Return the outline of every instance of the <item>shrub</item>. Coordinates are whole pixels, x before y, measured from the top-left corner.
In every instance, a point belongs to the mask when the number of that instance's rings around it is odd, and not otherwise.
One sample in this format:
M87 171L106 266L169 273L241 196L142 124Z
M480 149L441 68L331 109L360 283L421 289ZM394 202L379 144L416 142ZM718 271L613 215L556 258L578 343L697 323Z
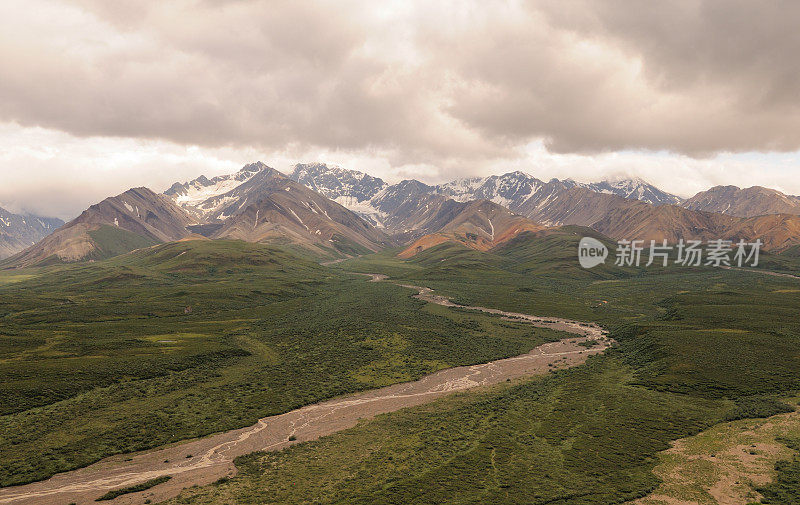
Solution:
M133 486L112 490L95 500L96 501L112 500L122 495L143 491L151 488L162 483L166 482L172 478L170 475L165 475Z

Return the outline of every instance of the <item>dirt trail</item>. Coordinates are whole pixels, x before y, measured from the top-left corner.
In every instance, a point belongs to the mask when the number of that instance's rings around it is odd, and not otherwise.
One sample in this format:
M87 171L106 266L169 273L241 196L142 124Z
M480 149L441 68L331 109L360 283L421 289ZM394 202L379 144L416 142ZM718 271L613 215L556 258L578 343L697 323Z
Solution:
M50 479L26 485L0 489L0 504L26 505L31 504L44 505L89 504L109 490L133 485L164 475L171 475L172 479L147 491L122 496L111 502L115 504L140 504L149 499L154 503L175 496L185 487L208 484L235 471L234 458L256 451L277 450L352 427L361 419L429 402L453 392L501 383L507 380L545 373L556 368L564 368L581 364L590 356L604 351L612 342L600 327L594 324L555 318L545 318L481 307L466 307L454 304L448 298L434 294L430 288L404 285L418 291L417 298L442 305L482 311L534 325L574 333L575 337L541 345L523 355L476 365L458 367L440 371L413 382L399 384L317 403L280 415L263 418L252 426L145 452L110 457L84 468L56 475ZM597 340L598 345L588 348L578 344L589 339ZM386 276L367 273L373 282L385 280Z

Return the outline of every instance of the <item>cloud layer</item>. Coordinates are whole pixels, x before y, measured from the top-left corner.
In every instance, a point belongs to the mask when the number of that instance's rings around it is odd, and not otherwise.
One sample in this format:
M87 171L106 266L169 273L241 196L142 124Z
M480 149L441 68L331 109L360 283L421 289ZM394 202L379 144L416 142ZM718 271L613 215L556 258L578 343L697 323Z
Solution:
M721 0L661 2L571 0L518 2L220 1L201 0L108 2L101 0L7 0L0 11L0 119L28 126L42 126L80 135L135 137L211 146L378 148L393 152L399 164L511 156L518 147L540 137L557 152L589 152L641 148L701 155L720 151L795 150L800 146L800 32L796 29L800 5L794 1L754 2Z
M225 149L239 165L242 152L303 160L324 153L340 153L339 160L372 160L398 174L440 179L519 167L533 171L529 145L545 146L551 155L607 156L620 151L670 152L674 163L700 164L723 153L761 151L791 152L800 149L800 3L794 1L684 0L652 3L635 0L412 1L131 0L123 3L100 0L4 0L0 5L0 124L19 126L19 132L46 131L95 143L78 149L85 153L108 148L107 138L135 150L138 142L158 143L166 153L193 146L213 154L197 168L220 166L216 156ZM37 136L21 138L21 145L0 145L0 155L17 161Z

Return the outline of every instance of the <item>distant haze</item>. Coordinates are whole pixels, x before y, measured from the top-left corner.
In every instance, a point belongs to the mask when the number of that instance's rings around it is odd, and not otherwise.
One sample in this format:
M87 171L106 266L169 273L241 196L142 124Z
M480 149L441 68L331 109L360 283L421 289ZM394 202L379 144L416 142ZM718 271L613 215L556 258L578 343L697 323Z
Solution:
M323 2L209 1L4 0L0 5L0 207L68 218L100 199L142 184L160 192L173 182L234 171L257 159L286 172L295 162L322 161L364 171L393 182L408 177L433 183L460 177L523 170L541 179L570 177L588 182L610 177L637 176L684 198L716 184L761 185L800 195L800 58L800 2L744 2L687 0L671 2L557 0L492 2L360 1Z

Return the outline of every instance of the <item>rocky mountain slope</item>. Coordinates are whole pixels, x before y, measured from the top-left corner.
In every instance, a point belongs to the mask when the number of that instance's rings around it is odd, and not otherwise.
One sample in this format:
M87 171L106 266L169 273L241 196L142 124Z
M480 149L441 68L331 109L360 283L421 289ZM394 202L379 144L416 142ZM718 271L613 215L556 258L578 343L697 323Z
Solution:
M187 182L174 184L162 195L145 188L135 188L91 206L77 218L43 240L7 261L4 266L22 267L51 262L104 258L157 243L178 240L192 236L238 239L253 242L275 242L297 245L321 254L355 254L379 250L395 242L351 211L258 161L246 166L234 174L209 178L202 176Z
M173 185L165 194L173 198L175 202L199 220L200 224L189 228L211 238L234 238L253 242L278 241L309 247L319 252L331 251L377 251L390 243L388 237L354 213L319 192L310 189L262 163L258 162L245 166L235 174L210 179L203 177L186 183ZM347 196L341 186L338 191L328 191L328 195L340 198Z
M439 185L428 185L415 180L405 180L393 185L382 185L355 171L332 170L322 164L315 164L312 170L296 169L292 176L302 173L303 184L325 191L339 191L338 187L353 188L358 180L367 180L369 190L358 189L357 211L385 230L401 243L416 242L407 251L438 241L454 239L454 232L438 233L464 211L464 203L480 200L492 202L540 226L578 225L591 227L615 239L666 240L673 242L679 239L742 239L750 241L760 238L766 242L765 248L782 249L800 240L791 215L748 221L736 217L754 217L766 213L800 214L793 197L762 188L714 188L685 202L639 179L619 180L588 184L556 179L544 182L520 171L483 178L466 178Z
M275 172L262 181L257 188L242 197L242 203L236 213L225 219L220 228L211 234L209 238L222 238L239 239L251 242L277 241L298 244L322 253L334 251L349 254L378 251L392 244L388 237L351 211L331 200Z
M780 213L800 215L800 197L788 195L776 190L757 186L742 189L735 186L717 186L699 193L681 204L687 209L713 212L741 217L752 217Z
M30 266L55 261L77 261L85 259L100 259L156 243L183 239L191 234L185 227L193 222L192 217L165 195L158 194L147 188L142 187L131 189L117 196L111 197L91 206L75 219L66 224L33 246L10 258L7 265L19 267Z
M51 218L28 215L15 214L0 207L0 259L8 257L34 244L62 225L63 221L57 218Z
M185 209L198 220L203 220L215 214L218 216L222 208L236 197L236 189L260 173L267 166L260 162L256 162L245 166L236 173L214 177L210 179L203 175L193 180L183 183L175 183L163 193L172 198L176 204Z
M458 180L437 186L437 191L460 201L486 199L505 206L515 211L525 206L530 207L544 200L550 195L576 187L581 187L595 192L615 195L657 205L678 203L682 200L675 195L667 193L639 178L608 180L595 183L582 183L569 179L562 180L554 179L544 182L523 172L517 171L483 178L470 178Z
M289 177L312 190L348 208L356 207L370 200L379 192L389 185L382 180L364 173L335 166L330 166L322 163L296 164Z
M593 229L618 240L644 240L647 244L651 239L660 242L665 239L673 245L680 239L697 239L702 240L729 239L734 237L733 228L737 223L738 219L719 214L688 210L674 205L664 206L655 206L644 204L637 204L627 206L609 207L600 219L590 225ZM742 236L747 240L755 240L756 236Z
M716 187L684 202L638 179L582 184L569 179L544 182L519 171L485 178L466 178L439 185L428 185L412 179L390 185L380 179L359 172L317 163L296 165L289 177L257 161L234 173L210 178L203 176L187 182L173 184L163 195L144 188L135 188L91 206L84 213L29 248L4 261L4 266L28 266L58 261L104 258L146 246L195 236L293 244L323 255L356 254L380 250L391 245L406 244L405 257L447 240L485 251L524 231L539 231L546 227L571 225L588 226L614 239L640 240L717 239L763 240L767 249L782 250L800 243L800 198L763 188ZM20 218L1 211L0 218L0 253L28 244L12 243L2 231L18 225ZM34 218L42 235L57 223Z
M653 205L612 195L594 193L583 188L575 188L562 194L537 212L556 218L554 225L575 225L588 226L612 238L619 240L644 240L647 244L651 240L661 241L665 239L674 245L679 239L713 240L718 239L753 242L757 239L762 240L764 250L781 251L800 242L800 216L789 214L778 214L744 218L718 213L687 209L676 205Z
M310 165L297 165L290 177L312 189L335 199L377 226L385 228L390 234L408 234L420 220L408 216L441 205L448 199L460 202L487 200L503 206L514 212L544 223L559 223L561 210L556 206L554 215L548 215L549 204L561 194L575 188L581 188L593 193L615 195L658 205L680 203L680 198L662 191L640 179L630 179L587 184L566 180L553 179L545 182L519 171L482 178L478 177L461 179L438 185L428 185L415 180L405 180L393 185L388 185L383 181L360 172L333 167L318 163ZM437 196L445 198L431 198Z
M403 258L408 258L426 249L445 242L456 242L471 248L484 251L503 243L526 231L534 232L542 230L544 226L518 215L495 203L487 200L478 200L470 202L455 202L459 212L454 212L452 217L433 233L425 235L416 240L398 255Z
M792 214L778 214L759 216L737 220L728 230L727 236L735 241L741 240L752 241L757 238L763 242L764 250L779 251L784 251L800 244L800 216Z

